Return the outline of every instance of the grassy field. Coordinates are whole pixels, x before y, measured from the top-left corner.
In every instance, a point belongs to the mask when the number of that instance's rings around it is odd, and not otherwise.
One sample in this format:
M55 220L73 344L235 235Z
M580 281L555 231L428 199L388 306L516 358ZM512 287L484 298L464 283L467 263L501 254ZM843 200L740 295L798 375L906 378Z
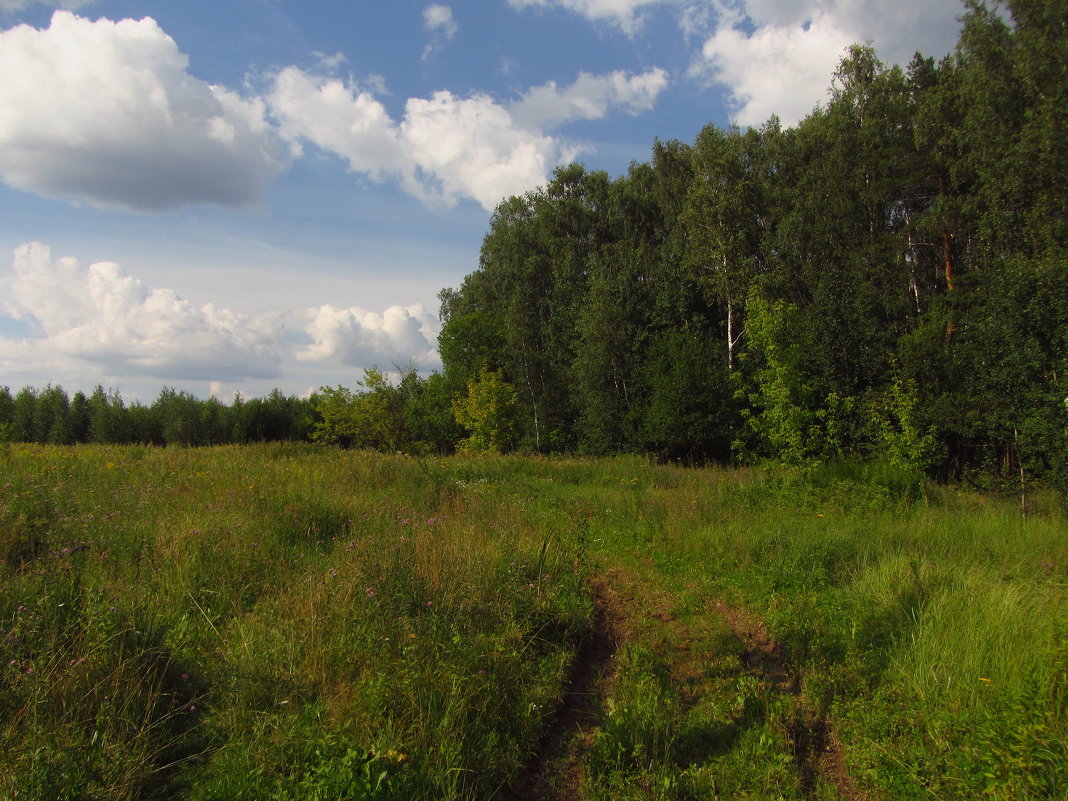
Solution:
M287 799L886 799L1065 798L1068 791L1068 527L1056 497L1032 497L1026 519L1014 503L940 487L884 466L840 465L802 473L676 469L636 459L411 458L283 445L205 449L7 447L0 455L0 799L67 799Z

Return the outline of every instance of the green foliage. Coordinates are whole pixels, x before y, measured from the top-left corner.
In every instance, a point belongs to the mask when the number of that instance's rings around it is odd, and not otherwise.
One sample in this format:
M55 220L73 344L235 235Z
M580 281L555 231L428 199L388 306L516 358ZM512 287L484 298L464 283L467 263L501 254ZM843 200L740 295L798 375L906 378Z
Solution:
M923 471L929 471L943 460L944 456L934 435L922 426L918 407L920 394L914 381L897 379L889 386L884 395L877 397L870 408L876 437L876 451L894 464L916 467Z
M460 441L459 450L476 453L500 453L509 451L516 442L517 423L515 418L517 401L516 389L502 378L500 372L490 372L484 368L467 383L467 396L453 400L453 413L457 423L469 432L468 436Z
M780 300L770 304L755 290L750 294L747 306L748 328L748 346L744 360L750 363L748 372L752 377L750 386L742 392L747 403L742 415L758 453L786 465L800 465L814 457L813 430L817 422L815 411L810 408L811 391L804 382L805 376L800 368L801 352L800 344L794 338L797 322L797 308ZM736 444L743 456L750 452L743 441Z
M789 130L773 118L758 130L704 128L693 146L656 142L651 164L635 164L617 180L576 165L561 167L546 188L504 201L493 216L477 270L443 297L442 358L456 397L480 368L498 371L516 390L521 443L535 451L574 449L594 453L637 451L696 461L729 457L722 440L733 440L735 457L798 465L848 454L867 454L912 464L944 479L985 474L999 484L1039 482L1066 487L1064 399L1068 351L1065 160L1064 15L1051 0L1009 1L1011 20L979 3L968 3L956 51L938 64L918 53L906 69L882 64L870 46L852 45L833 76L830 101ZM736 397L723 402L732 381Z
M642 429L642 443L661 458L695 464L712 459L726 461L730 454L732 433L738 422L733 383L725 360L714 356L717 349L708 336L681 331L665 333L649 350L650 364L646 366L646 380L652 384L644 388L648 399Z
M403 410L399 393L376 366L364 370L364 378L359 384L365 391L355 393L345 387L330 388L322 386L313 400L313 407L321 418L312 435L313 440L320 443L392 451L399 451L403 436Z

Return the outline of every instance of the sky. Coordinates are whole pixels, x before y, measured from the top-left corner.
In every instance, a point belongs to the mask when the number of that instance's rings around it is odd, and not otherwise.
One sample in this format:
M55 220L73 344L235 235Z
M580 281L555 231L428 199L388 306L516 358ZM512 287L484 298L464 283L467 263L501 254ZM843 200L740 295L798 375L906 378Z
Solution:
M437 369L438 293L477 268L479 249L497 202L545 184L556 166L575 161L616 176L649 157L654 139L692 142L705 124L759 126L773 114L791 126L827 99L835 66L851 42L870 42L884 62L906 64L916 50L939 58L953 49L963 8L958 0L457 0L448 4L388 0L0 0L0 385L118 390L125 398L151 402L165 385L219 400L266 395L273 387L302 397L321 385L354 387L365 367Z

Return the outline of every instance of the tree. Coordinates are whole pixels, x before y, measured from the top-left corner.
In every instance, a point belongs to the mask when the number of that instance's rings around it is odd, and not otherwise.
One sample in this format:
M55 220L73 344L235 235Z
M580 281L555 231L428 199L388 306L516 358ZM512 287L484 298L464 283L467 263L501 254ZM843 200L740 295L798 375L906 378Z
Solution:
M326 444L391 451L400 450L405 441L404 414L400 394L377 367L365 368L363 380L358 384L365 389L361 392L354 392L346 387L323 387L312 397L312 405L321 418L311 435L314 441Z
M63 445L73 442L69 414L69 399L66 393L61 387L49 385L37 395L33 421L33 442Z
M71 397L69 412L69 422L72 442L83 443L88 442L88 434L90 418L90 409L89 402L84 393L79 390Z
M88 441L102 444L106 443L115 444L125 443L134 439L131 432L126 407L120 394L114 390L104 391L102 386L98 385L88 399L89 415L87 433Z
M500 373L483 370L468 382L466 396L454 400L452 406L454 416L458 424L470 433L458 444L461 451L498 453L508 451L515 445L518 430L516 418L517 404L517 395L515 387L503 380Z
M767 160L764 150L764 137L778 133L777 121L773 120L763 133L750 129L743 134L737 127L725 132L711 125L701 131L694 149L694 178L683 215L691 245L687 252L689 263L705 287L711 304L717 308L717 323L722 325L725 345L723 350L728 369L734 369L736 351L742 338L744 302L750 286L763 265L762 239L768 226L766 170Z

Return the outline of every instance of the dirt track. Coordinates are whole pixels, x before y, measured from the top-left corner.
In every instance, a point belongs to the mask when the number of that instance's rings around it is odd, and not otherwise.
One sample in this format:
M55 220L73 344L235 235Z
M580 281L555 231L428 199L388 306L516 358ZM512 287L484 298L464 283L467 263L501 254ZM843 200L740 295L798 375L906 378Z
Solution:
M632 637L632 599L637 593L631 577L619 571L610 571L591 580L594 617L592 632L579 650L572 666L568 687L541 743L504 798L520 801L581 801L584 778L583 763L600 723L602 700L611 696L616 670L616 651ZM848 773L840 742L830 722L816 711L816 706L803 690L803 676L787 662L783 648L771 638L764 622L747 611L716 600L708 603L708 610L721 618L741 645L741 668L792 699L793 715L788 727L803 798L813 796L821 779L833 787L841 801L871 801ZM664 603L654 604L653 610L644 610L672 633L676 651L671 670L681 684L692 685L693 660L688 633Z

